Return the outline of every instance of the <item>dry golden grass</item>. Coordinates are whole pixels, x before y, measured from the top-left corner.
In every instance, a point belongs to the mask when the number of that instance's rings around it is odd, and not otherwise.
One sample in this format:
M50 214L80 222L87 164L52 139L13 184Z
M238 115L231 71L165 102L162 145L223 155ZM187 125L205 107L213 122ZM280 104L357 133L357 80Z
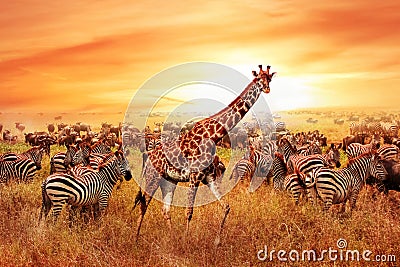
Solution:
M41 204L40 184L49 174L49 160L45 156L42 170L36 175L33 184L13 184L0 186L0 266L277 266L282 265L291 266L398 266L398 263L327 261L327 256L323 262L309 262L305 261L281 263L275 258L273 262L257 260L257 252L267 245L269 250L315 250L319 252L330 247L336 249L336 243L339 238L347 239L348 249L362 251L367 249L376 254L395 255L400 262L400 193L391 192L388 198L380 194L373 200L371 190L362 190L357 203L357 209L351 214L347 212L343 214L338 213L338 207L334 206L330 212L324 214L319 207L314 207L303 201L297 207L286 193L276 193L270 185L263 185L253 194L247 192L247 182L240 184L224 197L231 207L222 236L222 244L216 249L213 244L223 211L219 204L215 203L195 208L189 235L185 237L185 208L172 207L171 212L173 227L171 237L161 214L161 202L152 200L144 220L139 243L135 243L135 229L139 211L132 211L133 201L138 188L134 181L124 182L119 190L114 190L108 209L101 222L90 222L86 224L79 220L70 227L65 211L54 225L50 221L37 223ZM130 157L134 178L139 176L141 163L139 154L136 150ZM22 151L27 147L21 144L11 148L0 144L0 151L15 150ZM61 148L53 147L52 154ZM227 170L225 180L229 175L231 170ZM235 151L234 157L239 157Z

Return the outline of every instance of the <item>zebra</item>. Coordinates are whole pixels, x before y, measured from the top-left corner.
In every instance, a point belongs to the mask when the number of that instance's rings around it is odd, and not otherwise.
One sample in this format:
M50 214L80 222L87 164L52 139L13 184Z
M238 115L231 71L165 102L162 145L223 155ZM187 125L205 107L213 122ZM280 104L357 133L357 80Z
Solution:
M320 167L327 166L331 168L335 167L339 168L341 166L340 161L340 151L341 143L337 148L333 143L323 155L297 156L292 156L290 160L289 167L289 173L291 173L284 178L283 186L286 191L290 191L293 198L296 204L300 203L299 202L299 198L303 191L305 184L305 175L315 169Z
M363 145L359 143L351 143L348 147L347 145L346 154L349 160L356 157L360 155L371 151L372 150L379 149L380 145L379 143L372 143L364 145Z
M32 160L35 164L37 170L41 170L42 167L41 164L42 159L45 148L41 146L35 146L20 154L9 152L2 155L0 155L0 160L4 160L9 161L20 159L28 159Z
M366 122L362 121L363 122L351 122L349 126L350 130L350 135L364 134L368 131Z
M368 123L366 127L367 127L368 131L371 135L378 135L382 133L383 131L383 130L382 126L380 122L372 122Z
M306 178L306 182L305 182L309 197L312 203L316 203L316 197L319 196L324 203L324 210L328 211L333 204L343 203L342 207L342 211L345 212L345 205L348 199L351 205L351 210L355 208L357 197L367 177L372 176L382 181L385 180L387 173L379 159L376 153L371 152L367 152L349 161L348 166L338 170L335 170L324 167L313 170Z
M79 146L73 145L67 145L67 151L65 152L59 152L57 153L51 158L50 163L50 174L59 173L63 173L67 172L70 167L76 165L85 161L85 159L82 151Z
M306 174L296 171L298 172L287 175L284 179L283 186L285 191L288 191L291 195L296 205L299 203L299 199L304 190L305 186L304 182L306 178Z
M322 150L320 146L317 143L313 142L310 144L306 145L299 148L297 148L297 153L301 155L306 156L316 154L322 154Z
M290 157L294 155L298 155L296 148L292 146L288 139L286 138L281 138L278 143L278 151L283 155L285 163L287 163L288 162Z
M311 155L307 156L297 155L291 156L288 163L287 162L288 169L288 173L290 174L295 172L298 171L306 174L316 168L323 167L327 166L332 167L334 166L331 159L329 154L320 155L316 154L317 155Z
M275 190L282 191L284 190L284 182L285 178L287 175L287 166L284 159L284 156L278 152L276 152L272 164L272 169L271 167L270 175L272 175L273 179L273 186Z
M395 123L381 123L382 131L384 136L397 137L398 137L398 133L399 129L398 125Z
M10 159L4 159L0 160L0 183L7 183L13 179L15 179L19 182L31 182L33 179L33 177L36 173L37 168L35 163L30 159L14 159L10 160Z
M263 144L262 151L263 154L273 156L277 150L276 140L268 140Z
M162 144L162 141L165 141L161 139L161 135L153 134L147 134L145 140L146 150L142 152L142 170L143 170L148 157L148 152L153 150L156 147Z
M396 145L384 145L377 149L377 153L380 157L382 159L387 159L385 160L392 159L398 159L399 149Z
M282 121L276 121L278 122L274 122L275 132L282 132L286 131L286 123Z
M253 176L262 177L267 177L271 166L273 161L272 157L261 152L257 150L251 145L249 153L251 155L246 155L236 163L233 169L230 179L234 178L235 182L238 180L242 180L249 177L250 182Z
M66 173L58 173L48 176L42 184L42 206L39 218L39 222L44 214L45 219L52 208L53 219L56 220L61 212L64 204L69 204L74 208L94 205L98 208L99 214L95 214L95 219L100 218L106 208L114 186L118 180L118 176L123 175L128 182L132 177L128 162L125 157L122 151L119 150L114 153L115 157L100 166L98 171L77 177Z
M234 166L230 177L229 180L234 179L235 183L239 180L241 181L246 178L247 178L251 179L255 171L256 167L255 151L254 147L250 145L251 146L248 146L245 154Z
M111 152L112 152L110 146L104 143L106 142L99 140L101 141L98 141L90 147L90 152L92 153L96 153L107 154Z

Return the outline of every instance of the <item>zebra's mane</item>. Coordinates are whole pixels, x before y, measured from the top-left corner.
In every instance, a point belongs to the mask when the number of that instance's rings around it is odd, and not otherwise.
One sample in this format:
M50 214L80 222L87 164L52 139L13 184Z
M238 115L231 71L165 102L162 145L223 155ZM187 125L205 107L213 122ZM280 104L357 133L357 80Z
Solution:
M98 169L99 171L105 167L109 164L116 160L117 159L113 156L115 155L114 152L110 152L112 153L106 154L106 155L102 162L99 165Z
M283 162L284 162L284 158L282 154L278 152L276 152L274 153L275 157L276 157Z
M288 139L284 138L283 139L282 137L281 142L285 142L289 148L293 153L297 153L297 149L294 147L292 145L289 141Z
M105 145L105 139L101 139L103 140L100 140L95 143L90 147L92 150L96 148L97 147L102 145L107 147L110 148L106 143Z
M281 153L277 152L275 152L274 156L275 154L275 156L281 163L284 168L285 171L287 171L287 166L285 162L284 157Z
M354 158L349 160L347 166L349 166L355 162L357 160L361 158L367 157L371 157L375 155L376 155L376 151L374 150L370 151L369 151L362 154Z

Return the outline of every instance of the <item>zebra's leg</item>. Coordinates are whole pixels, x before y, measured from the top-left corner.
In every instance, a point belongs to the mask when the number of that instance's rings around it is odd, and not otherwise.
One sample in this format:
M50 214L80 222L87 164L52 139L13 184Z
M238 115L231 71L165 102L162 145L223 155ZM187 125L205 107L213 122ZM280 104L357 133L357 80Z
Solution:
M136 237L136 241L137 241L140 233L140 230L143 220L145 214L152 198L154 194L158 188L160 184L162 176L158 173L156 169L152 166L150 162L149 162L146 169L144 170L143 174L145 177L145 191L142 195L142 193L138 194L137 200L138 200L140 208L140 214L137 221Z
M68 218L69 222L69 227L73 227L72 226L76 221L77 213L78 213L77 211L79 207L77 206L69 206Z
M323 211L325 212L329 211L329 210L333 203L333 195L332 198L329 194L329 196L325 196L323 199L324 207L323 206Z
M219 202L222 207L224 211L224 213L221 222L220 227L214 242L214 245L217 246L220 244L221 237L220 236L228 214L229 214L230 210L230 208L229 204L222 200L222 194L219 187L218 183L214 180L213 180L209 182L208 181L207 185L211 191L215 196Z
M54 201L53 204L53 208L52 212L53 222L56 222L62 210L63 206L67 205L66 204L66 200L62 199L64 200Z
M346 209L347 199L345 199L341 204L340 212L343 213L344 213Z
M292 191L293 198L296 205L300 204L299 203L301 192L300 188L298 188L297 186L291 189Z
M359 192L360 191L356 189L354 190L353 191L350 197L350 206L352 212L356 207L356 203L358 196Z
M163 204L162 213L164 218L167 222L168 228L169 226L170 233L172 233L172 228L170 212L170 207L172 203L174 194L176 187L176 183L171 182L166 180L167 179L162 179L160 183L160 187L162 192Z

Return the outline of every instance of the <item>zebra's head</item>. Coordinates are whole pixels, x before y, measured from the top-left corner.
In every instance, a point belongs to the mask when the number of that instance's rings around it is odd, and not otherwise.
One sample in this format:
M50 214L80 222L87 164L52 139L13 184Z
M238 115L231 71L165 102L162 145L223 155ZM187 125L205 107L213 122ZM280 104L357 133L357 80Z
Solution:
M128 181L132 178L132 174L130 170L129 163L124 154L122 150L117 150L115 153L115 155L117 159L118 165L121 173L124 177L126 181Z
M44 148L41 146L35 146L28 150L27 152L31 154L31 158L34 162L36 166L37 170L41 170L42 166L41 167L42 156L43 158Z
M82 150L78 147L80 146L72 145L68 145L67 148L66 156L65 157L64 164L66 167L71 166L73 167L74 166L83 162L84 160Z
M376 154L372 156L371 160L370 175L374 177L380 181L385 181L387 177L388 174L386 170L383 165L381 158L377 155Z
M341 144L340 143L337 147L333 142L326 152L328 155L328 161L329 163L335 165L338 169L341 165L340 160L340 152L339 150L341 146Z
M79 144L80 150L82 151L82 155L85 160L88 160L90 156L91 150L91 146L87 142L83 142Z

